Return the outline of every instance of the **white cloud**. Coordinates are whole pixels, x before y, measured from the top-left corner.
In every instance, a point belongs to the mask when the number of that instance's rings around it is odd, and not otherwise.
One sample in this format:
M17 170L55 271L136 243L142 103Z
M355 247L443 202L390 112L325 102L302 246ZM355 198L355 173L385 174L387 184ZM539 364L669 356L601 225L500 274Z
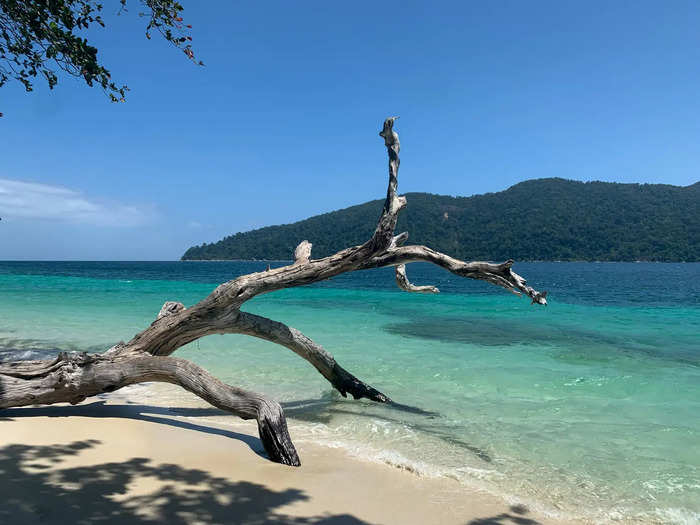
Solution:
M49 220L105 226L138 226L149 222L153 215L152 211L141 209L135 206L111 203L100 203L87 198L77 191L56 186L0 178L0 216L4 219L20 219Z

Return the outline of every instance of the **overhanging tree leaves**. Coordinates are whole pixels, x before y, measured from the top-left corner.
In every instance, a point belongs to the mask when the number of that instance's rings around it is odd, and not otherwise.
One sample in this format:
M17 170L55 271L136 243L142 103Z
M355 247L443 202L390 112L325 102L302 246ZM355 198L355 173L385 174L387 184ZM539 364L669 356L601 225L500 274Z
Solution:
M81 34L96 24L104 28L103 5L94 0L0 0L0 87L12 80L19 81L28 92L33 90L36 77L44 78L51 90L58 84L58 71L83 79L88 86L100 86L113 102L123 101L128 87L113 80L109 71L98 59L98 50ZM191 45L192 37L188 34L191 25L185 24L181 15L183 6L174 0L137 0L141 11L139 15L147 18L146 37L150 39L153 31L157 31L169 42L183 51L189 59L202 66L202 61L196 61ZM115 6L115 15L126 11L127 0L121 0Z
M151 381L167 382L178 385L217 407L246 419L256 419L261 440L272 461L299 466L300 461L288 432L285 416L279 403L262 395L224 384L200 367L184 359L170 357L179 347L211 334L244 334L276 343L291 350L314 366L341 394L385 403L392 402L387 396L357 378L338 364L330 353L299 331L282 323L240 310L244 303L258 295L321 281L347 272L389 266L396 267L397 283L402 289L413 292L438 293L437 287L411 285L406 275L405 264L420 261L436 264L458 276L482 280L501 286L517 294L525 294L535 303L546 305L546 292L537 292L520 276L512 271L512 259L500 264L462 261L420 245L404 245L408 237L406 232L394 235L398 214L406 205L406 198L397 194L400 145L398 135L393 129L395 117L385 120L382 133L389 157L389 183L385 203L373 236L362 245L349 247L325 258L311 259L312 244L303 240L295 251L295 261L291 265L242 276L220 285L208 297L188 308L177 302L166 302L153 323L126 343L119 343L102 354L60 354L55 360L0 362L0 408L65 402L78 403L91 396L114 391L127 385Z

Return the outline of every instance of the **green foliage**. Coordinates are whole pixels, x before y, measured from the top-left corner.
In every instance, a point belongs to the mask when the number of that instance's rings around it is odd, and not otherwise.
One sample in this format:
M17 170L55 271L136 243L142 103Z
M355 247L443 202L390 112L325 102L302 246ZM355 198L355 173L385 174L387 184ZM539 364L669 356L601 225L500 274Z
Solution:
M113 102L124 101L125 93L128 89L126 85L117 85L111 78L110 72L99 62L96 49L80 33L95 24L106 26L101 15L104 6L96 0L0 0L0 88L12 79L21 82L27 91L32 91L36 76L43 76L51 90L58 82L57 68L74 77L82 78L88 86L100 85ZM146 9L138 15L148 18L146 37L150 39L152 30L158 31L168 41L183 51L189 59L195 61L190 42L192 38L186 33L192 26L184 24L180 14L183 8L178 2L171 0L139 0L140 6ZM119 14L126 11L127 0L119 0Z
M539 260L658 261L700 261L700 182L688 187L592 182L585 183L561 179L541 179L522 182L504 191L465 198L416 193L407 194L408 206L400 216L396 232L409 231L411 243L422 244L465 260ZM305 239L313 242L313 258L326 256L346 247L364 242L371 236L384 201L377 200L283 226L273 226L229 236L216 243L191 247L181 259L290 259L297 244Z

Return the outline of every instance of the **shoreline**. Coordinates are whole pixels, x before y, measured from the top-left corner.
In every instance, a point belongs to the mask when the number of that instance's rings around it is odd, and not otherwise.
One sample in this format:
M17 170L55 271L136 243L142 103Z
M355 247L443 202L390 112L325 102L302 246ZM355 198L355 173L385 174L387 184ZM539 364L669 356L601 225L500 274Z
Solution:
M15 509L0 510L0 521L7 523L79 523L98 519L107 523L118 522L150 523L173 520L177 523L232 523L417 524L430 523L470 525L520 523L548 525L583 522L544 516L521 505L511 505L491 494L470 489L452 479L421 477L393 466L357 459L344 451L305 441L297 443L303 465L298 468L281 466L265 459L254 422L223 426L208 419L182 415L149 396L144 401L127 393L92 399L75 406L65 405L8 409L0 412L0 470L5 470L2 490ZM65 513L65 502L77 502L73 511ZM86 493L96 500L82 507ZM48 500L41 494L52 493Z

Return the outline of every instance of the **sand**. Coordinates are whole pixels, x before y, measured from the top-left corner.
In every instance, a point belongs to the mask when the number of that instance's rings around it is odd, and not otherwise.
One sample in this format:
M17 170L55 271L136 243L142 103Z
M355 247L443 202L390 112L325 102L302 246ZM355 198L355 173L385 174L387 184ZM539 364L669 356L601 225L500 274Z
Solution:
M339 450L305 442L296 444L303 464L298 468L281 466L265 459L254 422L230 427L186 417L149 401L144 405L112 395L108 398L88 400L77 406L30 407L0 411L0 524L62 524L147 523L192 524L451 524L492 525L499 524L540 525L564 522L533 513L523 506L510 506L496 496L472 490L449 478L424 478L390 466L356 459Z

